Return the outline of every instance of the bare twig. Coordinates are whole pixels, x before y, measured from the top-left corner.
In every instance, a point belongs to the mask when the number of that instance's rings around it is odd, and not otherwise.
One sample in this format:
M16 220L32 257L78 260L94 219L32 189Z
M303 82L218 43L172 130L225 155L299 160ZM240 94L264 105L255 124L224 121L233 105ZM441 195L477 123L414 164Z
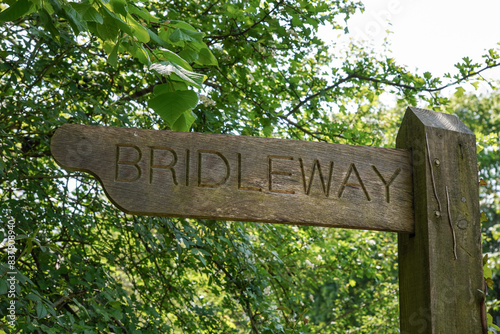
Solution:
M120 98L120 100L125 101L130 101L141 97L149 93L153 92L153 90L156 85L157 84L153 84L134 93L130 95L126 96Z
M459 83L477 75L487 70L500 66L500 62L496 64L488 65L484 67L478 71L473 71L462 77L457 79L452 82L442 86L433 88L417 87L406 84L403 84L386 80L369 77L365 76L355 73L351 73L350 76L364 81L368 81L387 85L416 91L421 92L428 92L430 93L440 91L455 85Z
M349 75L333 84L321 90L316 93L309 96L303 100L298 103L292 110L287 113L287 117L295 113L305 104L309 101L325 92L327 92L334 89L339 86L343 83L351 79L354 75L350 74Z

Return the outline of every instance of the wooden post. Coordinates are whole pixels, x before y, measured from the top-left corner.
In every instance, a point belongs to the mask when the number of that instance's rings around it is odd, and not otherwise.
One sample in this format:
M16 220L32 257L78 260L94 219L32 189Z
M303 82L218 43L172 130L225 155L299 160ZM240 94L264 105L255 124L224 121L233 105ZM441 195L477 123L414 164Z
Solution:
M483 295L484 283L482 264L480 219L475 136L456 116L411 107L407 109L397 139L397 148L411 149L412 154L415 224L415 233L398 233L398 242L400 293L400 311L401 333L483 333L484 309Z

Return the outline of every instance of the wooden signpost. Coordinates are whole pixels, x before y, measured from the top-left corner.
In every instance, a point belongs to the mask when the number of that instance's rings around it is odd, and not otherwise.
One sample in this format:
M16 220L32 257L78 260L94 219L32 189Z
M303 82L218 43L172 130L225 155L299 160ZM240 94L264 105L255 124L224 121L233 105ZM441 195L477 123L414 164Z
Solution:
M124 211L134 214L280 223L286 223L408 232L413 232L412 189L410 155L408 150L380 149L345 145L250 137L74 125L66 125L57 130L51 144L54 158L62 166L68 169L90 172L99 179L111 201Z
M483 285L475 143L475 136L454 116L408 107L398 135L397 149L389 149L265 138L75 125L65 125L58 129L52 138L51 149L55 159L63 168L91 173L101 182L109 199L122 210L132 214L296 224L399 232L401 333L483 333Z

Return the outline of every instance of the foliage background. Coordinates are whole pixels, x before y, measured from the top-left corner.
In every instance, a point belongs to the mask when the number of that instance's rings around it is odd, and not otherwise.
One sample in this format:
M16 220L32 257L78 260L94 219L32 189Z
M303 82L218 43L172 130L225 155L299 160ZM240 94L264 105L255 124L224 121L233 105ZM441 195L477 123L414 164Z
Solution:
M358 1L176 1L167 5L156 1L133 2L92 0L75 2L23 0L5 2L0 13L0 180L1 254L0 267L0 332L76 333L341 333L398 332L397 267L396 236L390 233L247 223L128 216L116 210L105 197L99 184L89 175L60 169L49 154L50 137L58 126L69 123L191 131L274 137L375 146L392 146L406 105L416 105L456 114L478 135L480 174L487 184L481 188L484 217L484 251L488 252L493 284L489 298L490 314L499 317L500 265L498 242L500 235L499 171L500 95L496 90L488 96L465 95L461 83L478 83L480 71L497 66L497 50L489 50L480 64L465 58L454 73L439 79L430 73L414 74L386 53L379 53L353 40L349 45L329 45L317 37L317 28L330 22L340 35L348 35L345 23L354 12L364 9ZM7 232L6 221L16 221L16 264L19 275L16 328L7 326ZM397 100L397 107L380 104L380 95L389 94ZM449 100L441 95L443 87L457 86L455 95Z

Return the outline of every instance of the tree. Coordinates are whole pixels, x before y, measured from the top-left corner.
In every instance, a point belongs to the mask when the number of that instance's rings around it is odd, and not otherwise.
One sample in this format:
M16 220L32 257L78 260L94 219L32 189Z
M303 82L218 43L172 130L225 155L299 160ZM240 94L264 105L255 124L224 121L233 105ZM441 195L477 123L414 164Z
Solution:
M275 333L372 331L397 332L398 325L395 235L385 233L245 223L129 216L118 211L107 201L99 184L87 174L66 172L58 167L49 154L50 137L59 125L72 123L266 136L380 146L384 142L379 130L392 123L380 124L375 113L380 94L390 92L411 105L421 98L438 108L447 102L439 93L442 88L467 80L476 80L479 71L497 66L498 55L491 49L482 66L465 59L455 77L441 78L409 72L394 59L352 43L346 51L337 50L317 37L317 29L327 21L343 35L346 21L357 10L362 10L362 4L354 1L232 1L214 2L176 1L167 7L153 0L136 4L122 0L67 2L56 0L45 2L24 0L7 2L0 14L1 53L0 76L1 110L0 215L7 224L0 227L2 243L0 313L6 331L57 333L66 331L131 333L146 332L225 333L234 332ZM10 287L3 278L9 276L8 236L11 229L15 234L15 267L19 283L14 298L9 297ZM8 304L15 299L16 327L8 325Z

